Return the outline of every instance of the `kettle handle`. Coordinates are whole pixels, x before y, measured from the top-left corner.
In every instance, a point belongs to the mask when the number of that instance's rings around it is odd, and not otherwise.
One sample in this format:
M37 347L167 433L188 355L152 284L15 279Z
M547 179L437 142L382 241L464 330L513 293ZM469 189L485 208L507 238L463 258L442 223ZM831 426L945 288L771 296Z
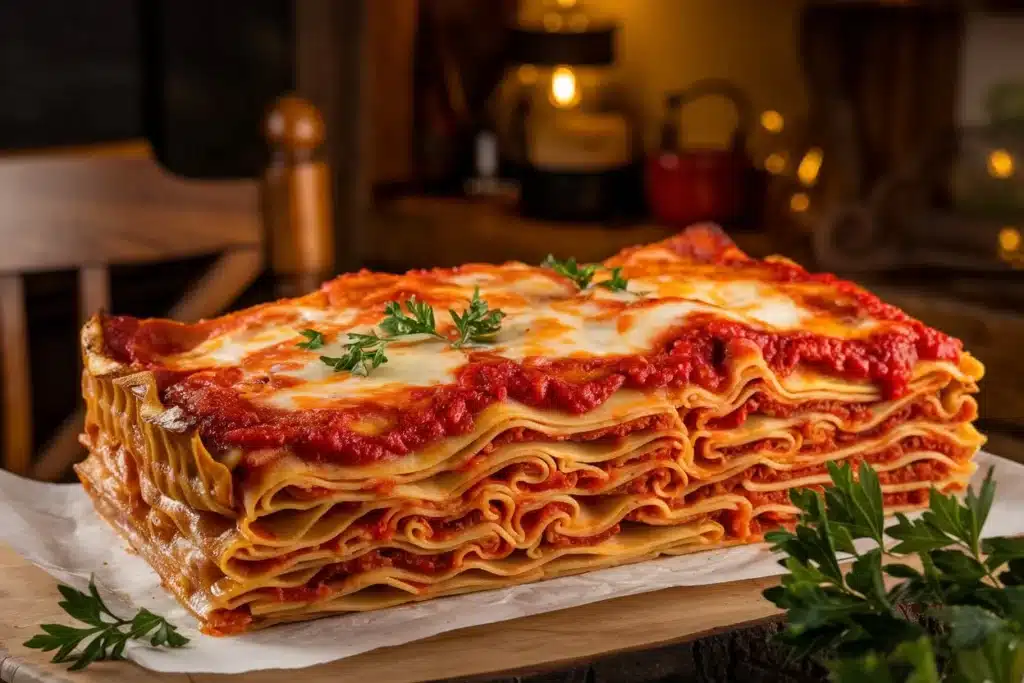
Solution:
M661 150L666 151L678 151L681 138L679 118L684 106L694 101L705 97L716 96L722 97L731 103L737 115L737 125L732 135L730 144L733 152L745 154L747 136L753 124L753 108L748 96L737 86L726 79L710 78L696 81L684 90L667 93L665 100L664 118L661 131Z

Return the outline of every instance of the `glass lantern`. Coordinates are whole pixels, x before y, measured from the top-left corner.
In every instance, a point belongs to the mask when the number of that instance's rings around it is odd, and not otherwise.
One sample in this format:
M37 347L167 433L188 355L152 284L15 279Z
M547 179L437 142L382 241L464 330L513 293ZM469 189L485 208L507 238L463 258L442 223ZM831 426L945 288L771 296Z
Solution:
M630 211L639 187L637 165L640 134L626 106L624 92L614 68L616 24L595 20L574 0L559 0L547 3L538 17L523 17L512 31L512 61L497 92L495 122L506 173L520 182L520 207L523 213L536 218L559 220L607 220Z

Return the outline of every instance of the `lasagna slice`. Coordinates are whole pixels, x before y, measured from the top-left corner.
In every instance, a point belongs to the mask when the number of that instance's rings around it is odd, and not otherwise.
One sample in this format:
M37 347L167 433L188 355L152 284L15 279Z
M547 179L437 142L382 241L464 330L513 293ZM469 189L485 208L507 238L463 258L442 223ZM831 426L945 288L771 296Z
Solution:
M512 263L390 274L362 272L338 277L307 297L275 302L193 324L98 314L83 329L86 460L76 469L97 510L160 575L164 584L213 635L231 634L280 623L528 582L610 566L760 540L766 530L792 522L791 488L827 486L827 462L869 463L879 474L888 511L922 508L932 486L948 492L965 488L982 438L972 426L982 366L956 340L922 324L850 282L808 272L785 259L755 260L744 255L715 228L697 227L662 243L626 250L580 279L567 270ZM386 362L341 362L356 340L378 336L389 312L410 310L409 301L437 312L436 334L403 334L386 343ZM475 298L504 313L499 329L474 343L460 343L455 324Z

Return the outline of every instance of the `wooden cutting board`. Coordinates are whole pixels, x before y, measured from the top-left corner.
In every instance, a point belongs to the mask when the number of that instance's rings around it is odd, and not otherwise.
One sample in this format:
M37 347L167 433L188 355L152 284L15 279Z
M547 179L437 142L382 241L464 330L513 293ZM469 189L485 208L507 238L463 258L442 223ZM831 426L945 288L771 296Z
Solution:
M385 648L301 671L303 683L338 683L346 681L382 683L408 683L448 678L521 673L559 667L613 653L690 640L732 628L748 625L778 615L778 610L760 596L762 590L777 583L777 577L710 586L677 588L601 602L561 611L454 631L397 647ZM49 655L23 647L22 643L37 632L41 622L72 623L59 607L55 579L23 560L7 546L0 545L0 660L0 679L5 683L89 683L114 680L127 683L279 683L293 676L276 669L229 676L201 674L159 674L126 662L96 663L82 672L66 672L66 665L49 664Z

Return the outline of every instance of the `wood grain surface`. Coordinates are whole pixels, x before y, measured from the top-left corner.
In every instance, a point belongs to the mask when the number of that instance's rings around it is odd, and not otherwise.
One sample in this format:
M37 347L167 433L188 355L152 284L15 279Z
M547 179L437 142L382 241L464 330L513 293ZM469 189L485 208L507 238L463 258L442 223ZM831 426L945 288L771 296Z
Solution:
M776 583L774 578L711 586L673 589L612 600L566 610L451 632L401 646L377 650L347 659L301 671L302 683L338 683L346 681L372 681L376 683L408 683L460 677L492 676L558 668L609 654L696 639L720 631L761 622L779 613L759 595L763 589ZM5 546L0 545L0 645L7 653L0 653L0 677L5 683L74 682L89 683L112 680L132 683L273 683L301 678L297 673L270 670L232 676L200 674L157 674L126 662L96 664L83 672L68 674L62 665L49 664L46 654L24 648L21 644L37 631L41 622L69 622L57 605L59 597L54 579L26 562Z
M29 364L28 322L24 303L25 299L23 282L18 276L0 274L0 385L4 402L0 406L3 466L16 474L25 474L29 468L32 450L32 393Z
M211 254L238 247L259 247L262 238L257 184L252 181L211 181L195 182L168 174L147 158L43 158L15 157L0 161L0 206L5 207L0 226L5 248L0 249L0 273L22 273L48 270L75 269L89 264L139 263Z
M612 226L590 223L549 222L522 218L511 208L494 202L424 197L405 197L380 202L368 218L366 257L371 264L400 269L412 267L449 267L472 262L500 263L512 260L538 264L549 252L560 258L574 257L580 262L597 262L612 256L623 248L655 242L679 233L682 228L646 223ZM740 247L752 255L760 257L772 252L770 238L764 233L737 233L732 236Z

